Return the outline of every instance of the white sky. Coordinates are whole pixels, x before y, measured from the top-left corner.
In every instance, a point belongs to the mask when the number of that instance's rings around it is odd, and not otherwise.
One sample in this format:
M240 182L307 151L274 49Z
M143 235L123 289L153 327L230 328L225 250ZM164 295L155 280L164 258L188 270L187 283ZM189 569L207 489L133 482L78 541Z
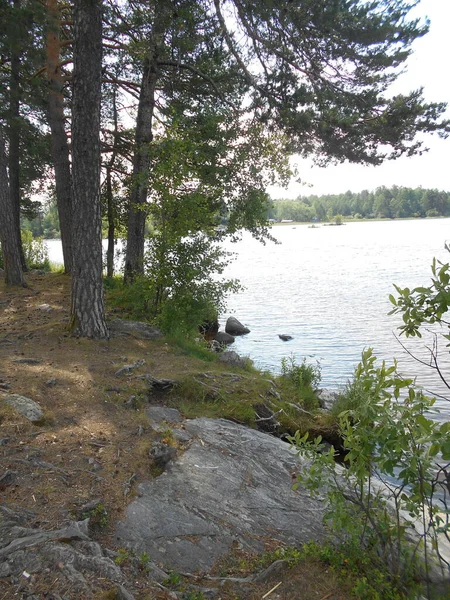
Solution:
M389 161L377 168L346 163L340 165L323 168L313 167L311 161L294 159L293 163L297 165L300 179L312 187L292 182L288 189L271 187L268 191L273 198L295 198L300 195L343 193L348 190L358 192L364 189L372 190L381 185L389 187L393 185L412 187L436 188L441 190L450 191L450 138L444 140L432 135L426 137L426 145L430 149L425 155ZM422 0L410 15L416 17L428 17L432 23L428 34L414 43L414 54L408 59L407 72L400 77L395 84L395 93L407 92L423 86L425 99L429 101L450 103L450 36L448 26L450 22L450 0ZM450 105L446 114L450 119Z

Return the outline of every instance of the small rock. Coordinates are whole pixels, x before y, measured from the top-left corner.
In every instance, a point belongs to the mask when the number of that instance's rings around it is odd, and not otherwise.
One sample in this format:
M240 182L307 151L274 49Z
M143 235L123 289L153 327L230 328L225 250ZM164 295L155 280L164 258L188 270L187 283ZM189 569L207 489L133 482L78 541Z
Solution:
M30 365L41 364L41 361L37 359L33 358L22 358L18 359L14 359L12 362L20 364L26 364Z
M44 416L43 412L39 404L33 400L17 394L4 395L3 401L33 423L38 423L43 420Z
M42 311L45 312L50 312L53 310L51 306L48 304L42 304L38 306L37 309Z
M13 471L7 470L0 477L0 489L6 489L7 486L11 485L16 481L17 477L17 472Z
M11 438L6 437L4 438L0 438L0 446L2 446L7 445L10 441Z
M229 345L233 343L234 343L235 339L233 336L225 332L218 332L215 337L215 341L216 341L222 345Z
M126 365L120 368L115 374L116 378L126 374L130 374L133 370L145 364L145 359L140 359L138 360L137 360L133 363L129 365Z
M116 592L116 596L117 600L135 600L135 596L128 592L125 587L124 588L121 584L117 584Z
M246 327L236 318L231 316L227 320L225 328L226 333L236 336L237 335L242 335L250 333L250 330Z
M149 456L153 459L155 466L161 469L165 469L168 463L176 457L177 453L176 449L161 442L154 442L149 452Z
M218 360L227 364L231 366L235 366L241 368L246 368L248 363L251 361L247 358L243 358L238 355L235 351L226 351L219 355Z
M89 457L88 462L92 467L92 471L99 471L103 468L101 464L94 459Z
M319 402L319 406L323 409L327 411L331 411L335 402L339 397L339 393L331 391L327 389L323 388L318 391L317 395Z
M56 378L51 378L45 382L45 384L47 387L51 387L55 386L57 382Z
M155 423L160 423L164 421L171 423L176 423L181 422L182 418L180 413L177 409L161 406L150 406L146 411L147 416Z
M284 341L289 341L293 339L293 337L289 335L285 334L279 334L279 338Z
M222 349L222 345L219 342L215 340L211 340L209 343L209 347L211 351L219 353Z
M7 390L11 388L10 384L6 383L2 383L4 382L0 383L0 390Z
M85 513L89 512L93 510L102 503L102 499L100 498L96 498L83 505L80 509L81 513Z
M116 319L109 324L109 328L111 332L131 335L137 338L148 339L156 339L161 338L163 334L160 329L154 327L142 322L124 320L120 319Z
M262 572L256 575L252 580L256 583L266 583L274 578L278 578L284 575L289 568L289 563L284 560L277 560Z

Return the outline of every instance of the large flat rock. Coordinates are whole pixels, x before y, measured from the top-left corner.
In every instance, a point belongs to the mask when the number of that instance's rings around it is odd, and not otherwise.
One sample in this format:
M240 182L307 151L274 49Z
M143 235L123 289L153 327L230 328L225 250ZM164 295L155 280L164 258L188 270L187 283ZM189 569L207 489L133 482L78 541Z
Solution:
M116 532L119 544L147 553L154 562L181 571L207 571L221 557L230 552L236 542L247 550L261 551L268 540L279 540L288 544L297 544L312 539L323 539L325 534L322 524L324 504L301 490L292 491L292 476L298 469L301 461L287 444L276 438L225 420L201 418L185 422L186 431L194 437L187 451L169 466L168 470L156 479L138 485L138 496L128 507L125 519L118 526Z

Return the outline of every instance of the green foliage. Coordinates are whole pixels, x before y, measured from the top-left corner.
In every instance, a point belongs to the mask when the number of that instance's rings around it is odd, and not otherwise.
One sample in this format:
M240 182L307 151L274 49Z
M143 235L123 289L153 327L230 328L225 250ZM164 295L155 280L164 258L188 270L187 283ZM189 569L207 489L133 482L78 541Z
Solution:
M166 585L177 586L180 584L181 580L181 575L175 571L171 571L168 575L167 579L165 579L163 583Z
M412 218L450 215L450 193L445 191L404 188L396 186L389 188L382 186L373 191L352 192L348 191L341 194L331 194L319 196L300 196L295 200L286 200L282 199L272 201L268 216L277 220L288 219L301 222L309 222L313 220L325 221L329 214L330 220L339 216L346 219L399 218Z
M297 364L295 358L292 354L290 357L283 357L281 361L281 368L282 376L291 381L298 390L302 390L304 388L317 389L321 380L321 371L319 363L316 363L316 365L308 364L305 357L301 364Z
M394 307L389 314L401 313L404 324L398 330L407 337L412 336L422 337L421 328L426 324L441 324L448 328L450 324L444 317L450 308L450 263L442 263L434 258L431 266L432 274L431 285L427 287L418 287L411 290L407 287L403 289L396 285L394 286L399 295L396 299L392 294L389 298ZM449 340L448 347L450 344L450 334L445 334L444 339ZM445 248L450 251L449 246Z
M302 436L298 433L292 438L300 453L312 459L311 467L300 474L299 481L313 493L327 492L330 508L326 518L336 531L344 532L349 539L376 550L379 564L388 566L392 580L400 585L407 584L413 574L409 569L429 569L432 561L430 547L438 547L438 533L450 532L449 512L445 503L441 506L436 499L436 492L446 493L446 487L439 484L439 477L444 475L447 465L441 466L436 459L439 454L444 462L450 461L450 424L432 420L435 400L428 398L415 388L412 381L400 378L396 373L396 363L388 367L384 361L378 368L371 349L363 352L361 362L355 370L354 383L358 398L358 405L340 413L340 431L346 453L346 469L337 469L334 460L334 448L324 451L320 438L309 440L307 434ZM418 533L420 543L414 549L406 540L407 532L414 528ZM394 477L399 481L395 486L389 483Z
M33 216L33 218L22 218L22 229L30 230L34 237L42 237L45 239L54 239L60 237L60 232L59 217L55 197L52 195L48 201L43 205L40 206L37 215Z
M114 560L115 563L120 566L128 561L132 555L132 553L128 550L122 547L119 547L117 551L117 555Z
M140 564L143 570L148 571L149 567L149 563L151 562L150 556L144 551L139 555Z
M339 416L342 412L352 410L358 410L359 406L366 400L367 393L362 384L359 380L354 378L348 382L344 388L339 394L330 411L331 415L337 420L339 420Z
M154 320L167 332L195 330L202 322L214 320L219 312L224 309L224 300L227 293L237 291L240 286L234 281L220 281L216 276L222 273L227 263L227 253L202 233L188 238L171 239L166 230L153 236L149 241L149 248L146 255L146 272L148 287L149 317Z
M197 358L206 362L214 362L218 359L216 353L212 352L210 348L202 337L198 335L198 331L194 331L190 334L183 331L173 331L166 336L169 342L184 352L184 353Z
M191 592L184 592L182 596L182 600L206 600L206 598L203 593L204 592L189 591Z
M107 526L109 518L107 510L104 504L100 503L91 510L83 514L83 518L89 518L89 529L94 532L94 531L105 528Z
M28 268L33 269L43 269L47 271L50 270L50 264L48 254L48 249L42 237L34 238L30 231L22 231L21 233L23 250Z
M340 580L350 585L353 597L360 600L404 600L413 596L419 589L412 577L408 580L408 588L406 592L404 585L393 579L387 568L383 565L377 564L377 558L374 554L373 549L368 548L361 552L361 545L353 540L349 540L341 545L319 544L313 541L303 545L298 552L298 560L319 559L326 567L330 567Z

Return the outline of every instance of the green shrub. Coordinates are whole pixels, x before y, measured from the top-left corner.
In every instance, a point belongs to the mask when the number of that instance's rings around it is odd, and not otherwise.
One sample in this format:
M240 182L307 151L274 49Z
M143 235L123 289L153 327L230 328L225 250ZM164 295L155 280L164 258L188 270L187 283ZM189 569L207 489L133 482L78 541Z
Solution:
M23 250L27 266L31 269L42 269L46 271L50 271L50 265L47 246L42 237L33 238L32 232L25 230L21 232Z
M289 357L283 357L281 361L281 366L282 376L292 382L297 389L301 390L305 388L309 388L313 390L318 388L321 380L321 370L318 362L316 365L308 364L304 358L301 364L297 364L293 354Z
M330 413L334 418L338 419L340 414L346 411L350 411L357 410L360 405L364 402L367 397L367 392L364 388L359 380L353 379L347 383L343 390L339 394L331 409Z
M50 265L47 245L42 237L33 238L31 231L25 230L21 231L22 244L26 263L29 269L41 269L46 271L50 271ZM4 268L4 260L1 245L0 246L0 268Z
M299 475L299 481L312 493L327 493L329 505L327 519L334 530L343 534L346 539L373 551L378 566L389 570L391 582L399 586L411 584L416 569L427 580L432 563L441 559L436 552L440 534L448 535L450 531L449 512L445 496L441 503L437 502L436 491L447 494L445 486L438 482L446 473L450 459L450 423L439 422L431 418L435 400L427 397L413 386L413 380L406 380L396 375L396 363L388 367L384 361L378 367L372 349L363 352L361 362L355 370L354 381L350 388L357 403L339 414L340 432L346 452L346 469L336 469L334 447L325 452L320 437L312 440L298 432L292 439L300 453L311 459L311 464ZM413 530L417 533L416 547L407 541L407 533ZM442 567L446 569L450 566L442 561ZM381 594L378 598L392 598Z

